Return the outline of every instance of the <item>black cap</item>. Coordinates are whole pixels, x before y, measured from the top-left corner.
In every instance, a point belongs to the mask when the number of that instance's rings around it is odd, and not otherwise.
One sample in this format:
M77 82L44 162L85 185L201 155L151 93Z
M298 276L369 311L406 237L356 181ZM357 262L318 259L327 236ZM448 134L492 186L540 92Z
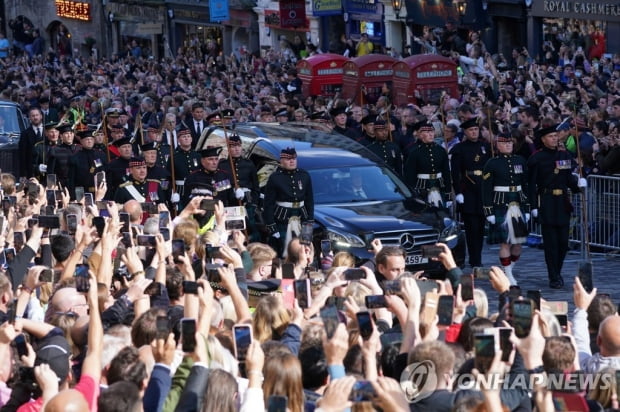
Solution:
M234 117L234 110L232 109L225 109L221 111L222 116L226 118L230 118Z
M275 114L276 118L277 117L283 116L288 117L288 112L286 108L281 108L283 109L279 109Z
M206 121L211 124L212 123L221 122L221 119L222 117L219 112L214 112L206 117Z
M70 347L66 339L63 336L55 335L43 340L36 351L36 357L34 365L48 364L59 380L62 384L66 379L69 373L71 353Z
M95 137L95 130L91 129L87 129L87 130L76 133L80 139L93 138Z
M57 128L61 134L66 132L73 131L72 126L72 125L68 123L66 123L59 125Z
M318 120L322 119L324 120L329 119L325 111L318 111L320 112L315 112L309 115L310 120Z
M295 158L298 156L294 147L288 147L281 150L280 158L288 159Z
M121 146L129 144L130 145L132 144L131 139L127 137L123 137L123 138L116 140L112 142L113 145L120 148Z
M106 117L109 118L118 118L120 115L118 111L119 110L113 109L115 110L110 110L106 113Z
M189 128L185 127L183 127L177 131L177 138L178 138L184 135L190 135L191 137L191 132Z
M361 119L361 124L365 125L370 123L374 123L376 119L376 116L372 115L367 115Z
M539 129L534 132L535 139L539 139L549 134L554 133L557 131L558 126L559 125L555 124L548 127Z
M152 150L157 150L158 146L158 143L156 142L151 142L141 145L140 148L141 152L144 152Z
M496 141L499 142L504 142L513 141L512 135L510 133L504 132L500 132L496 137Z
M215 157L219 156L220 152L222 151L222 147L219 147L211 146L204 149L199 152L202 158L203 157Z
M375 119L374 126L375 130L378 129L383 129L386 127L386 123L385 121L381 119L377 119L376 121Z
M462 125L460 126L462 130L465 130L469 128L475 127L479 127L478 120L478 118L474 117L460 124Z
M229 135L228 136L229 145L241 145L241 141L240 137L237 133L233 133Z
M330 115L333 117L335 117L341 114L345 114L346 112L346 108L342 107L336 107L332 109L331 108Z
M129 162L129 167L135 167L146 166L146 163L144 158L142 157L132 157Z
M44 125L45 130L57 129L58 127L58 123L54 122L49 122Z

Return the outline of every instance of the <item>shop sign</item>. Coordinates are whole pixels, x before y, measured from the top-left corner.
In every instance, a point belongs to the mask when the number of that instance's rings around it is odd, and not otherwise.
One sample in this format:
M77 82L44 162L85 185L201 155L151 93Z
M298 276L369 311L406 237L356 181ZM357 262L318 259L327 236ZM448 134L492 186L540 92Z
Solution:
M160 8L146 7L123 3L108 3L109 10L120 20L126 19L130 17L136 17L156 22L163 22L163 16Z
M342 10L342 4L341 0L314 0L312 4L313 4L313 15L317 16L321 16L334 15L341 14Z
M306 20L305 7L305 0L281 0L280 3L280 26L283 28L293 28L300 27L304 26Z
M434 70L436 71L432 71L418 72L416 75L417 78L422 79L432 78L443 77L447 77L452 76L452 70Z
M391 69L386 69L382 70L369 70L364 72L364 76L367 77L375 77L392 76L393 74L393 70Z
M613 2L609 1L605 2L591 0L589 1L554 0L545 0L541 1L534 1L532 5L532 15L536 16L549 17L575 18L580 19L599 19L616 21L620 21L620 2Z
M209 0L210 22L219 22L229 20L230 16L229 13L228 0Z
M65 18L86 21L90 21L91 17L90 4L88 3L71 1L63 0L56 0L55 3L57 16Z
M350 13L371 14L377 14L377 2L374 0L345 0L344 7L346 12Z

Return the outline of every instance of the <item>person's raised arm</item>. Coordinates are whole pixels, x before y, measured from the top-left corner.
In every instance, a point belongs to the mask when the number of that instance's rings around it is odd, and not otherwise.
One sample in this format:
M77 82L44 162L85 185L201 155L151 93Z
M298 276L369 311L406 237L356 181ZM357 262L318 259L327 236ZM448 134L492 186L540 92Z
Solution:
M101 357L103 346L103 328L99 311L97 280L93 274L89 272L89 279L90 287L86 296L89 309L89 316L88 339L87 352L82 365L82 376L86 376L91 377L98 386L101 376Z
M248 303L242 293L237 283L236 275L234 270L230 266L218 268L222 283L228 292L235 308L235 311L237 315L238 323L242 323L251 319L251 313L249 309Z

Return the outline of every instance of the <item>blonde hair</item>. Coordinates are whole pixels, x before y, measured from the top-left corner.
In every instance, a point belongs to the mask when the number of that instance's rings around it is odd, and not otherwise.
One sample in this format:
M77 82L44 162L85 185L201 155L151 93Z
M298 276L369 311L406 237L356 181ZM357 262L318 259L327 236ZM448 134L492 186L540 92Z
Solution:
M269 340L273 340L283 333L290 322L291 318L289 313L283 305L280 297L269 295L261 298L257 303L253 319L253 328L254 338L263 343Z
M337 267L341 266L346 267L354 267L355 265L355 257L347 252L339 252L334 255L332 266L333 267Z
M352 296L357 305L361 307L365 307L365 297L371 294L371 290L359 282L350 282L347 286L345 290L345 297Z
M476 316L486 318L488 317L488 301L486 293L481 289L475 287L473 297L474 295L474 301L476 309Z

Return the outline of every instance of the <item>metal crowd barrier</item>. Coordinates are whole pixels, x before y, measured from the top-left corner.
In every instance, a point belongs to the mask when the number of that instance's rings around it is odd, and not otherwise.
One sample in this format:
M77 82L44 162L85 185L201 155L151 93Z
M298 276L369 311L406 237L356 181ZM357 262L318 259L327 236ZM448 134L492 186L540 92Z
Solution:
M590 249L591 253L615 254L620 252L620 176L607 176L591 175L587 177L588 187L585 193L587 220L587 229L582 226L582 202L583 196L579 193L572 195L573 212L570 224L569 240L573 249L584 247L581 239L585 237L583 230L587 230ZM527 244L531 246L536 246L542 243L541 227L534 218L529 222L530 232Z

